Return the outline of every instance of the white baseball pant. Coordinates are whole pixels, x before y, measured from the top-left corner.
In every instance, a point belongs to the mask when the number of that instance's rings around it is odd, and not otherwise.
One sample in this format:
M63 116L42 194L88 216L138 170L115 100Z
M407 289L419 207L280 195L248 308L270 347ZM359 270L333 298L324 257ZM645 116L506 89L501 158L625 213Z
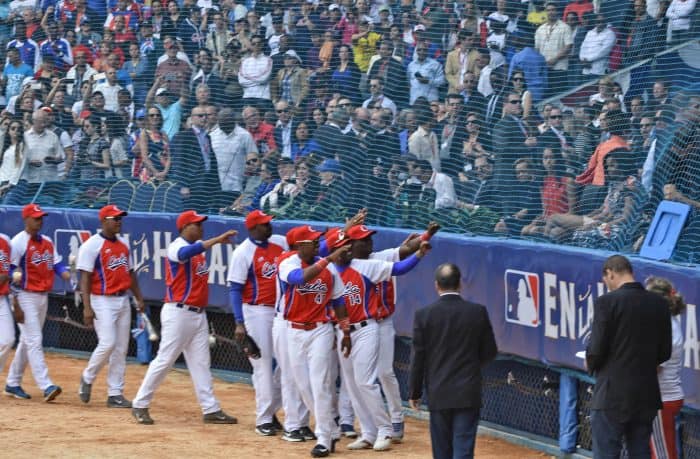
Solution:
M285 413L284 422L284 429L289 432L309 425L309 411L302 399L293 376L291 366L287 336L287 321L279 314L273 319L272 334L274 351L280 375L282 404Z
M376 383L377 377L377 368L379 333L378 325L374 319L367 319L367 325L351 333L352 349L348 359L339 356L343 380L346 385L348 393L352 401L352 405L359 420L363 439L371 443L375 442L377 438L391 437L393 432L389 417L385 409L379 385ZM341 353L340 344L343 336L342 332L338 330L338 352Z
M404 418L400 387L394 371L395 345L395 330L392 316L378 322L379 328L379 350L377 366L377 375L386 399L392 423L399 423L403 422Z
M7 386L20 386L27 364L29 364L35 381L38 387L43 391L53 384L49 376L42 345L43 337L43 329L48 307L48 294L23 291L19 291L18 296L18 301L24 313L24 324L19 324L20 338L16 351L7 376Z
M15 342L15 335L14 320L10 305L8 296L0 296L0 373L4 370L5 363Z
M165 378L169 370L181 353L183 353L195 390L196 395L204 414L214 413L220 410L220 405L213 393L213 384L210 367L209 333L206 312L197 313L188 310L186 306L182 308L177 308L174 303L165 303L161 311L161 340L158 352L154 360L150 364L144 379L132 404L133 408L147 408L152 401L155 391Z
M347 391L347 386L345 382L343 376L340 379L340 386L338 396L338 406L339 424L344 425L354 425L354 412L352 404L351 399Z
M87 366L82 374L83 380L92 385L99 371L109 362L109 367L107 375L108 396L117 396L123 394L127 354L130 335L131 311L128 296L113 296L91 295L91 305L95 315L94 326L98 339L98 343L90 358Z
M272 422L272 418L282 405L279 367L273 369L273 361L276 356L273 349L272 329L275 312L273 307L243 304L243 310L245 326L247 332L259 346L261 357L257 359L249 359L253 369L252 380L256 397L256 425L259 425Z
M315 428L315 433L318 443L330 449L333 432L336 428L332 412L332 392L335 388L332 378L331 358L334 335L333 328L330 323L324 323L312 330L300 330L289 327L287 335L292 372L303 401L314 414L316 423Z

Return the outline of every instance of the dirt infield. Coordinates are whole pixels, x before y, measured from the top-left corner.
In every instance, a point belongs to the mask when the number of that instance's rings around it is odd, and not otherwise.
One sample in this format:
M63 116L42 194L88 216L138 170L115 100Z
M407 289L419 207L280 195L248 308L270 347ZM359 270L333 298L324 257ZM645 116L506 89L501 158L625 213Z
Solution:
M313 442L289 444L278 437L260 437L254 433L254 393L251 386L215 380L215 390L224 410L238 418L239 425L204 425L188 373L174 369L157 392L150 411L156 423L152 426L137 425L128 410L106 408L105 370L101 372L94 384L91 404L83 405L77 397L78 380L87 361L49 352L47 360L52 380L63 388L63 394L50 404L44 403L27 368L23 388L34 397L26 401L3 396L0 400L1 419L0 424L0 456L4 458L51 457L61 458L84 457L92 458L159 457L217 458L246 457L261 457L308 458ZM345 450L348 440L341 440L336 454L330 457L361 458L375 457L430 458L430 443L427 422L407 418L406 441L387 453ZM538 458L547 456L494 438L479 436L475 455L482 458ZM145 373L146 366L128 365L125 396L132 399ZM0 377L4 383L5 372Z

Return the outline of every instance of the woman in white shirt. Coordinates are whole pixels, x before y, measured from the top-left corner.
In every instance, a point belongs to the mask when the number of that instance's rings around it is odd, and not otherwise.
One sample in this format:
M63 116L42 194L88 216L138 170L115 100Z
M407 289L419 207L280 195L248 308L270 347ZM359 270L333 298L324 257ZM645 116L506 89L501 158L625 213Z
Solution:
M4 139L0 161L0 196L2 196L13 186L17 184L21 175L25 161L24 146L23 136L24 132L23 123L18 120L13 120L8 127Z
M683 345L683 333L680 316L686 307L683 297L677 293L672 283L666 279L652 276L646 279L645 283L648 290L659 294L668 300L671 314L672 340L672 350L670 359L660 365L657 372L663 406L654 421L651 442L652 458L668 458L673 459L678 458L676 443L676 419L683 405L684 394L681 384L680 374L682 367Z

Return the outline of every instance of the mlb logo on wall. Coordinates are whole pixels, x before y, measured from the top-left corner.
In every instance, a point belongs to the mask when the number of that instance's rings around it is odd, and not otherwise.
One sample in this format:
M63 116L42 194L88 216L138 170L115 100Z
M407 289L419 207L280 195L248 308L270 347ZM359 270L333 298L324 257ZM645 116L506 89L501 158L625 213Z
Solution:
M508 322L530 327L538 327L540 323L539 281L539 274L509 269L505 271L504 281L505 287L505 317Z
M62 256L65 263L67 263L71 254L77 257L79 247L93 235L90 231L84 230L56 229L54 233L54 241L57 252Z

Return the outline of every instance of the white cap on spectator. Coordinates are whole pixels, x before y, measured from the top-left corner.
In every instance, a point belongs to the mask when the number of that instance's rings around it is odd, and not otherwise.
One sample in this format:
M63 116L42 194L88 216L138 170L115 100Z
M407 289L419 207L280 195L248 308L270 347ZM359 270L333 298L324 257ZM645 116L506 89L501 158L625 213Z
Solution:
M330 11L337 10L339 9L339 5L335 3L329 5L328 10Z
M167 92L168 91L167 88L159 88L158 90L157 88L155 95L157 96L162 95L162 94Z
M414 32L419 31L425 31L426 29L424 25L420 24L419 24L415 26L413 30Z
M302 63L301 59L297 53L293 50L290 49L285 52L284 55L287 56L294 58L301 64Z
M238 4L237 4L234 9L234 22L235 22L241 19L245 19L248 10L247 9L244 5Z

